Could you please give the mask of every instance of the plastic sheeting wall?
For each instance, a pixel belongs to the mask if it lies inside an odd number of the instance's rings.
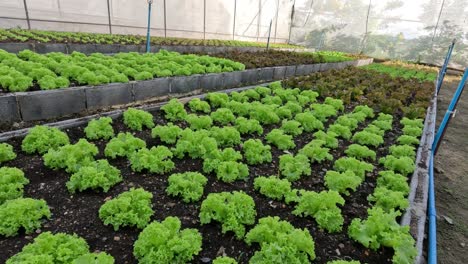
[[[291,41],[319,50],[336,50],[357,53],[361,52],[379,58],[389,58],[442,64],[449,45],[454,37],[457,41],[451,60],[452,66],[463,67],[468,66],[468,0],[415,0],[411,1],[389,0],[297,0],[295,6],[295,10],[291,35]]]
[[[152,5],[151,26],[151,34],[155,36],[178,37],[206,39],[216,39],[260,41],[266,41],[270,24],[272,20],[271,42],[287,42],[289,34],[290,16],[292,5],[291,0],[154,0]],[[146,34],[148,5],[146,0],[0,0],[0,27],[5,28],[17,27],[28,28],[26,9],[29,17],[29,24],[31,29],[90,32],[124,34]]]
[[[207,39],[231,39],[266,42],[271,21],[271,41],[281,43],[288,42],[300,44],[319,50],[335,50],[366,54],[376,57],[419,61],[440,64],[443,60],[449,44],[455,37],[457,41],[452,58],[452,64],[456,66],[468,66],[468,0],[414,0],[410,1],[398,0],[154,0],[151,21],[151,34],[155,36],[180,37]],[[0,0],[0,27],[6,28],[15,27],[28,28],[26,17],[26,9],[29,16],[29,24],[32,29],[93,32],[127,34],[146,34],[148,1],[142,0]]]

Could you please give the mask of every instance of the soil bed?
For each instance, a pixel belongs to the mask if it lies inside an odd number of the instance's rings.
[[[350,259],[359,260],[363,263],[390,263],[394,251],[388,248],[372,251],[353,241],[347,236],[347,228],[353,218],[367,216],[366,210],[370,207],[366,197],[374,191],[377,172],[384,169],[374,162],[375,170],[367,175],[366,179],[356,191],[345,197],[346,202],[342,209],[344,220],[343,230],[334,234],[319,229],[314,219],[310,217],[298,217],[292,214],[293,206],[267,198],[253,189],[253,179],[258,176],[273,175],[278,174],[278,159],[284,152],[272,146],[273,161],[268,164],[249,166],[250,175],[247,181],[237,181],[231,184],[221,182],[212,174],[205,174],[209,179],[201,201],[189,204],[183,203],[181,199],[168,196],[165,192],[168,176],[173,173],[192,171],[202,171],[202,161],[198,159],[173,159],[177,166],[172,172],[164,175],[156,175],[148,173],[135,173],[130,169],[128,159],[122,158],[108,161],[121,170],[124,181],[112,188],[108,193],[88,191],[72,195],[67,191],[65,184],[70,176],[63,170],[54,171],[45,167],[42,158],[38,155],[25,155],[20,148],[22,138],[7,142],[13,145],[18,156],[15,160],[1,165],[21,168],[30,181],[25,187],[24,197],[41,198],[46,200],[53,214],[51,220],[45,221],[41,229],[27,236],[22,232],[17,236],[9,238],[0,237],[0,263],[4,261],[21,250],[24,245],[29,243],[40,233],[45,231],[75,233],[87,240],[92,251],[104,251],[114,256],[116,263],[136,263],[133,253],[133,244],[141,230],[134,228],[123,228],[115,232],[111,226],[104,226],[98,215],[99,207],[107,200],[133,187],[141,187],[153,193],[153,208],[155,212],[151,220],[162,220],[168,216],[176,216],[181,219],[183,227],[197,228],[203,236],[203,249],[192,263],[206,263],[224,253],[239,260],[239,263],[246,263],[258,248],[257,244],[249,247],[243,240],[237,240],[232,232],[222,235],[220,224],[216,222],[206,225],[200,225],[198,214],[201,203],[208,193],[227,191],[242,190],[254,198],[258,219],[267,216],[280,216],[282,220],[287,220],[297,228],[307,228],[315,241],[315,250],[317,257],[314,263],[325,263],[330,260],[339,259]],[[317,191],[325,190],[323,179],[326,171],[332,168],[333,162],[312,165],[312,176],[302,178],[292,184],[296,188]],[[387,155],[387,146],[392,145],[401,132],[398,122],[400,116],[395,116],[394,129],[385,134],[385,146],[376,149],[377,158]],[[138,137],[144,139],[149,147],[162,144],[159,140],[151,138],[151,131],[148,129],[134,134]],[[85,125],[66,130],[73,144],[85,136],[83,130]],[[312,133],[305,133],[295,138],[296,148],[290,152],[295,153],[312,139]],[[351,142],[340,140],[340,147],[330,152],[336,159],[344,155],[344,151]],[[120,118],[114,121],[113,127],[116,132],[130,132]],[[105,158],[103,152],[106,140],[93,141],[98,147],[101,153],[95,159]],[[166,124],[161,111],[155,111],[154,115],[156,124]],[[264,135],[273,129],[277,126],[264,126]],[[372,120],[366,120],[356,131],[365,127]],[[250,138],[262,138],[265,136],[245,136],[243,140]],[[332,123],[336,119],[330,119],[327,123]],[[180,127],[186,125],[179,122]],[[347,112],[353,108],[348,107]]]

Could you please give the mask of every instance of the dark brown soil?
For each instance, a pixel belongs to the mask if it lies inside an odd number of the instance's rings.
[[[435,161],[435,183],[437,216],[438,259],[439,263],[446,263],[451,264],[466,263],[466,256],[468,240],[468,179],[467,175],[468,169],[468,92],[465,86],[465,90],[460,99],[457,109],[457,113],[451,121],[439,148]],[[447,76],[449,80],[445,82],[441,89],[438,99],[438,108],[437,119],[439,123],[445,114],[447,108],[459,82],[459,78],[457,79]]]
[[[205,263],[219,255],[226,254],[237,259],[241,263],[246,263],[258,248],[257,244],[249,247],[243,240],[237,240],[232,232],[221,234],[220,224],[216,222],[206,225],[200,225],[198,215],[201,202],[209,193],[227,191],[242,190],[253,197],[256,205],[257,219],[267,216],[277,216],[292,223],[295,227],[308,229],[315,241],[316,263],[325,263],[330,260],[341,259],[350,259],[359,260],[363,263],[390,263],[393,253],[393,249],[383,248],[377,251],[372,251],[353,241],[347,236],[347,228],[353,218],[367,216],[366,210],[369,206],[367,196],[372,193],[375,186],[377,171],[384,169],[376,163],[374,172],[367,174],[367,180],[354,192],[345,198],[346,202],[342,209],[344,220],[343,231],[331,234],[319,229],[313,218],[307,217],[297,217],[292,214],[293,206],[271,200],[253,190],[253,179],[257,176],[261,176],[278,174],[278,157],[285,153],[272,146],[273,162],[257,166],[249,166],[250,176],[247,181],[238,181],[231,184],[221,182],[211,174],[207,175],[208,179],[203,198],[198,203],[184,204],[181,199],[168,196],[165,191],[169,174],[157,175],[146,173],[136,173],[130,170],[128,160],[124,158],[111,160],[111,164],[120,169],[124,178],[123,182],[115,186],[107,193],[88,191],[71,195],[64,186],[70,175],[61,170],[55,171],[45,168],[41,157],[37,155],[25,155],[20,149],[21,139],[15,139],[10,141],[18,155],[17,159],[2,165],[20,167],[31,181],[25,188],[25,196],[45,199],[50,207],[53,214],[51,220],[45,221],[41,229],[32,234],[26,235],[22,232],[19,236],[8,238],[0,237],[0,263],[20,251],[24,245],[31,242],[40,233],[45,231],[75,233],[84,238],[89,244],[92,251],[105,251],[114,256],[117,263],[137,263],[132,254],[133,245],[140,231],[134,228],[124,228],[115,232],[111,226],[104,226],[98,215],[98,210],[105,200],[112,198],[132,187],[141,187],[153,193],[153,206],[155,213],[152,219],[160,221],[169,216],[176,216],[180,218],[184,227],[197,228],[203,235],[203,249],[192,263]],[[312,176],[302,178],[293,184],[295,188],[317,191],[324,190],[323,177],[326,171],[332,168],[332,162],[312,165]],[[171,173],[190,171],[201,171],[203,161],[186,158],[181,160],[174,159],[177,167]],[[387,149],[401,133],[399,125],[395,121],[395,128],[385,134],[385,146],[377,149],[378,158],[387,155]],[[296,148],[290,152],[294,153],[312,139],[311,133],[305,133],[295,138]],[[151,138],[149,129],[134,134],[147,142],[148,148],[162,143]],[[66,130],[73,143],[84,136],[83,126]],[[340,140],[340,148],[330,151],[335,159],[341,157],[350,142]],[[128,131],[120,118],[113,123],[115,131],[123,132]],[[100,149],[99,158],[104,158],[103,153],[106,141],[101,140],[94,142]],[[166,123],[160,112],[154,112],[156,124]],[[266,126],[265,133],[269,132],[274,126]],[[360,129],[366,126],[370,120],[360,125]]]

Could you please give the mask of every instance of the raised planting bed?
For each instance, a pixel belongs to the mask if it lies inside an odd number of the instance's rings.
[[[14,122],[52,119],[122,105],[134,104],[142,101],[153,100],[159,100],[167,96],[180,96],[185,94],[205,92],[273,81],[296,75],[304,75],[314,72],[354,65],[359,66],[371,63],[373,59],[366,59],[341,62],[326,63],[271,67],[252,69],[241,71],[245,65],[230,60],[206,56],[182,55],[165,51],[155,54],[122,53],[112,57],[99,54],[88,56],[78,53],[69,56],[55,53],[44,55],[24,51],[17,56],[10,53],[2,53],[5,58],[0,64],[10,65],[14,63],[15,68],[8,66],[2,68],[6,74],[0,77],[0,84],[17,86],[26,89],[50,88],[52,84],[57,86],[57,80],[65,81],[72,85],[88,84],[88,86],[78,86],[69,88],[6,94],[0,96],[1,107],[0,116],[0,123],[10,124]],[[16,84],[11,82],[11,72],[21,76],[27,83],[20,83]],[[159,77],[167,75],[194,74],[189,76],[175,76],[136,81],[128,81],[134,79]],[[107,82],[110,78],[124,83],[114,83],[91,86],[89,84]],[[36,67],[41,70],[26,70]],[[195,74],[203,71],[209,74]],[[159,66],[152,66],[154,61]]]
[[[122,49],[121,51],[137,51],[145,52],[146,36],[132,35],[107,34],[76,32],[59,32],[35,30],[13,29],[0,29],[0,48],[13,52],[21,51],[17,47],[27,47],[40,53],[44,53],[56,51],[66,52],[79,51],[92,53],[93,52],[101,52],[116,53],[115,49]],[[202,48],[205,47],[230,47],[242,49],[246,48],[252,50],[260,50],[266,48],[266,43],[231,40],[223,40],[211,39],[205,40],[197,39],[175,38],[165,38],[152,36],[151,39],[151,44],[156,47],[165,47],[170,46],[183,47],[194,46]],[[304,49],[300,46],[280,43],[271,43],[270,48],[291,49]],[[108,51],[102,51],[98,49],[104,49]]]
[[[357,59],[365,59],[365,56],[360,56],[352,55],[340,52],[321,51],[317,52],[298,52],[273,50],[252,52],[246,51],[235,51],[230,51],[215,53],[197,53],[200,54],[208,54],[211,56],[223,58],[243,63],[247,69],[268,67],[290,65],[299,65],[321,63],[341,62],[350,61]]]
[[[115,119],[101,119],[60,132],[37,127],[26,137],[9,139],[3,147],[2,166],[17,167],[23,171],[28,181],[16,176],[23,192],[10,194],[2,208],[20,211],[34,203],[41,203],[41,212],[34,210],[36,219],[26,231],[21,228],[0,229],[1,262],[16,254],[16,259],[28,257],[19,253],[27,243],[47,244],[59,239],[46,232],[75,234],[85,239],[88,246],[74,247],[69,253],[69,259],[98,257],[87,252],[105,252],[115,258],[116,263],[132,263],[148,260],[158,263],[174,263],[178,262],[207,263],[224,254],[241,263],[260,261],[267,263],[327,263],[334,260],[356,260],[366,263],[395,263],[410,263],[418,254],[408,227],[399,226],[400,215],[409,205],[406,198],[410,191],[408,178],[416,168],[415,159],[423,124],[421,119],[403,118],[403,112],[398,107],[391,114],[377,113],[381,109],[376,103],[372,109],[360,101],[348,102],[317,94],[317,87],[293,85],[300,88],[282,88],[278,82],[268,86],[228,94],[216,93],[208,94],[204,100],[194,99],[184,105],[174,99],[160,109],[148,113],[130,109]],[[368,93],[382,85],[378,77],[370,79]],[[344,82],[361,71],[347,70],[349,75],[335,76],[337,80]],[[408,94],[423,89],[423,85],[407,90],[409,106],[418,102]],[[159,243],[177,245],[181,252],[173,254]],[[33,246],[26,250],[33,254],[55,254]],[[98,184],[85,180],[92,175],[100,179]],[[320,72],[317,78],[325,80],[327,75]],[[18,196],[44,200],[25,200]],[[403,85],[404,80],[390,79]],[[13,215],[9,223],[17,223]],[[377,233],[370,231],[379,225]],[[102,170],[108,173],[95,174]],[[138,212],[128,210],[138,208]]]

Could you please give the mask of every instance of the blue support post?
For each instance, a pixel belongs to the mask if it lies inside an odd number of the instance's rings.
[[[466,68],[463,76],[451,101],[451,102],[439,127],[435,136],[434,141],[432,145],[432,148],[434,155],[436,154],[441,141],[451,118],[455,112],[454,111],[462,93],[464,89],[465,84],[468,77],[468,68]]]
[[[148,0],[148,21],[147,30],[146,51],[147,53],[150,52],[150,31],[151,13],[151,9],[153,0]]]
[[[428,264],[437,264],[437,242],[436,221],[437,221],[436,216],[437,216],[435,202],[434,176],[434,169],[433,165],[434,159],[434,154],[432,150],[430,154],[429,169],[429,178],[428,201],[428,216],[429,220],[428,241]]]
[[[436,89],[437,94],[438,94],[444,79],[447,69],[449,61],[451,57],[452,53],[455,43],[455,38],[450,45],[442,67],[439,72],[437,80]]]

